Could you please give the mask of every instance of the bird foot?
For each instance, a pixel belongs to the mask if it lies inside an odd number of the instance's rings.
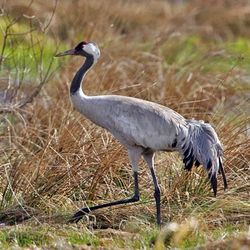
[[[86,207],[87,208],[83,208],[75,213],[68,221],[68,223],[77,223],[82,219],[84,215],[88,214],[90,211],[90,209]]]

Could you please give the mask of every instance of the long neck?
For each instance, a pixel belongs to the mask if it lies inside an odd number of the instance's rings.
[[[87,72],[91,67],[94,63],[94,59],[93,56],[88,56],[85,61],[84,63],[79,70],[78,70],[73,79],[70,88],[70,94],[73,95],[81,88],[81,83],[83,78]]]

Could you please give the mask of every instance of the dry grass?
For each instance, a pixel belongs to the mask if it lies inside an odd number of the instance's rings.
[[[229,188],[225,193],[222,189],[222,178],[219,182],[219,196],[213,199],[204,171],[200,169],[195,170],[190,174],[182,170],[181,160],[177,154],[159,153],[156,158],[156,166],[162,192],[163,223],[174,221],[179,222],[195,216],[206,232],[231,225],[246,229],[250,221],[249,187],[249,161],[250,157],[249,118],[249,75],[246,69],[249,65],[249,52],[244,53],[228,50],[230,43],[233,47],[238,38],[243,38],[249,35],[250,7],[241,0],[236,6],[217,0],[215,5],[206,6],[198,1],[183,5],[172,5],[164,1],[115,1],[109,0],[104,2],[96,0],[92,1],[60,1],[49,35],[71,46],[84,39],[92,39],[99,43],[103,54],[100,61],[88,75],[85,84],[87,94],[106,94],[111,93],[132,96],[154,101],[173,108],[186,117],[209,120],[216,128],[225,148],[225,169],[229,184]],[[38,98],[24,110],[20,110],[18,115],[5,115],[1,117],[0,197],[2,222],[15,223],[15,214],[24,213],[24,218],[35,217],[38,222],[65,223],[64,218],[79,207],[92,203],[97,204],[107,201],[129,196],[132,191],[133,182],[126,152],[110,134],[94,125],[72,109],[68,96],[68,85],[81,61],[79,58],[70,58],[55,74]],[[142,200],[139,204],[95,212],[89,219],[99,228],[122,228],[126,231],[132,230],[131,221],[135,220],[144,227],[153,226],[155,212],[151,180],[145,164],[140,161],[140,184]],[[49,1],[35,1],[32,12],[39,16],[52,8]]]

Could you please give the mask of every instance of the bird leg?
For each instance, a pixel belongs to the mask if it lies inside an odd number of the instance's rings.
[[[83,216],[87,214],[92,211],[102,208],[113,206],[117,205],[130,203],[134,202],[139,201],[140,196],[139,191],[138,176],[138,172],[136,171],[133,172],[134,180],[134,195],[130,198],[120,200],[112,202],[94,206],[90,207],[86,207],[81,209],[74,214],[68,221],[70,223],[76,223],[83,218]]]
[[[160,199],[160,189],[158,183],[157,178],[155,174],[154,168],[150,168],[151,173],[153,180],[155,190],[154,195],[156,203],[156,211],[157,221],[157,225],[160,226],[161,222],[161,216]]]
[[[157,179],[154,168],[154,152],[152,151],[148,151],[143,153],[143,156],[146,162],[150,169],[154,185],[155,192],[154,193],[155,200],[156,204],[156,221],[158,226],[160,227],[161,221],[161,216],[160,199],[160,194],[161,196],[160,190]]]

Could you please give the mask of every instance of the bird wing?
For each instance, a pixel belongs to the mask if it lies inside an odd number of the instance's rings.
[[[98,96],[96,97],[92,97],[92,107],[94,107],[93,113],[95,114],[94,120],[90,118],[94,123],[107,129],[122,143],[126,146],[132,145],[136,145],[157,150],[166,150],[172,147],[173,142],[175,141],[181,126],[185,125],[185,119],[180,115],[174,111],[164,106],[135,98],[119,96]]]

